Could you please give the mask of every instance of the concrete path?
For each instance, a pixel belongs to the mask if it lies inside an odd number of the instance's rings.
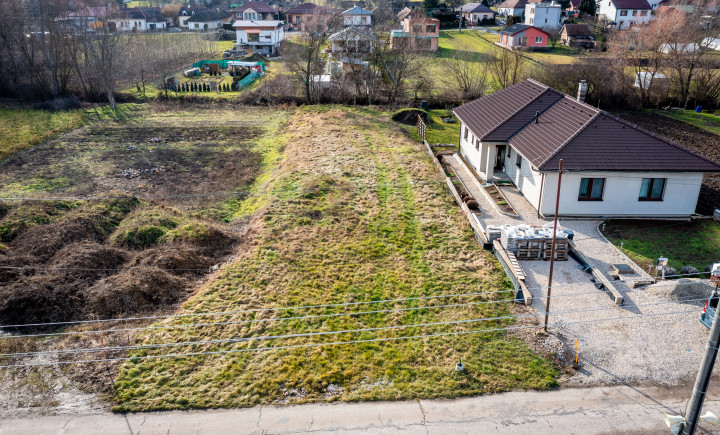
[[[405,434],[578,434],[587,435],[609,433],[663,434],[668,432],[663,422],[663,413],[681,413],[692,388],[686,387],[671,390],[648,387],[619,386],[598,388],[566,389],[547,392],[516,392],[451,400],[429,400],[390,402],[316,404],[289,406],[267,406],[248,409],[145,413],[133,414],[61,415],[12,420],[0,420],[0,435],[21,434],[104,434],[108,435],[145,434],[254,434],[331,433],[358,434],[362,433]],[[720,396],[712,396],[704,408],[720,414]]]

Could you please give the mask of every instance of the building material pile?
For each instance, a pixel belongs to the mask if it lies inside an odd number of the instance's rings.
[[[507,224],[502,226],[498,226],[488,225],[486,231],[489,241],[500,239],[501,245],[509,252],[513,253],[518,260],[549,260],[551,256],[552,240],[553,229],[551,223],[547,226],[541,227],[526,225],[519,225],[515,226]],[[555,259],[563,261],[567,259],[569,248],[568,240],[570,239],[570,233],[558,228],[556,240]]]

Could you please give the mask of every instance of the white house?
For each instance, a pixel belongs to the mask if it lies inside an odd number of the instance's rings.
[[[343,20],[344,26],[371,26],[373,13],[369,11],[358,6],[356,6],[341,13]]]
[[[264,54],[276,54],[280,43],[284,38],[284,34],[283,30],[284,22],[277,20],[261,20],[257,21],[249,20],[237,20],[232,24],[236,31],[237,41],[237,47],[242,48],[251,49],[256,52]]]
[[[624,120],[557,91],[533,80],[528,80],[458,107],[453,112],[461,122],[460,149],[465,161],[490,183],[497,177],[510,179],[541,216],[554,216],[557,188],[559,160],[563,160],[563,171],[559,203],[559,215],[567,217],[629,217],[684,218],[694,215],[704,173],[720,173],[720,165]]]
[[[212,30],[221,28],[223,24],[229,23],[231,19],[231,15],[227,12],[220,10],[196,10],[190,18],[186,20],[186,24],[189,30],[199,31]]]
[[[498,15],[505,17],[512,16],[523,16],[525,11],[525,7],[529,2],[526,0],[506,0],[498,5]]]
[[[165,30],[167,27],[167,19],[161,13],[160,8],[150,7],[136,7],[134,8],[123,8],[108,19],[109,25],[111,29],[120,32],[139,32]]]
[[[598,14],[602,16],[609,22],[614,22],[617,29],[627,29],[636,25],[648,24],[651,19],[651,7],[647,0],[600,0],[598,3]]]
[[[529,3],[525,5],[524,23],[530,25],[541,28],[559,28],[563,25],[561,19],[562,13],[562,6],[553,2],[548,3]]]
[[[376,37],[372,34],[370,30],[360,27],[348,27],[331,35],[328,39],[331,43],[331,51],[334,55],[352,53],[363,53],[368,54],[374,52],[376,41]]]
[[[456,9],[466,21],[468,25],[480,24],[483,20],[493,20],[495,16],[495,12],[481,3],[468,3]]]
[[[237,8],[230,10],[230,12],[235,20],[255,20],[259,21],[263,20],[267,21],[277,19],[278,11],[274,8],[263,2],[251,0]]]

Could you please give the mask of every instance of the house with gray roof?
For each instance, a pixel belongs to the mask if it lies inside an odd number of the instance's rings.
[[[559,161],[564,161],[558,215],[568,217],[626,217],[685,218],[694,215],[704,173],[720,173],[720,165],[681,146],[616,116],[584,103],[584,83],[575,98],[530,79],[458,107],[452,111],[461,122],[460,147],[462,157],[488,184],[499,178],[511,181],[543,217],[553,216],[557,193]]]
[[[371,26],[373,13],[359,6],[355,6],[351,8],[342,12],[341,15],[343,19],[343,22],[346,27],[353,26]]]
[[[600,17],[605,19],[609,23],[614,23],[614,27],[621,30],[625,30],[637,25],[643,25],[649,23],[652,17],[651,13],[652,9],[650,3],[646,0],[602,0],[598,5],[598,13]]]

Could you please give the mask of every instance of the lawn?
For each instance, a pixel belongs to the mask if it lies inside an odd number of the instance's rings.
[[[608,221],[604,233],[612,243],[621,248],[623,252],[644,269],[648,270],[649,265],[655,265],[659,257],[664,256],[668,258],[670,267],[674,267],[679,271],[681,267],[688,265],[692,266],[702,271],[703,267],[720,260],[720,223],[710,220],[703,220],[690,223],[684,222],[634,221]]]
[[[459,143],[460,123],[456,121],[455,123],[446,123],[442,121],[442,117],[453,117],[451,110],[434,109],[436,110],[428,110],[429,120],[426,131],[426,137],[429,144],[451,144],[455,146]],[[417,128],[413,126],[402,126],[409,133],[414,140],[421,141],[417,132]]]
[[[9,155],[27,148],[80,125],[85,120],[85,112],[80,110],[54,112],[24,109],[8,109],[2,108],[0,112],[0,160]]]
[[[283,144],[280,162],[261,182],[247,238],[235,261],[184,305],[184,313],[227,312],[220,315],[166,319],[153,326],[185,325],[184,329],[157,329],[139,336],[139,345],[243,338],[242,342],[184,344],[166,348],[149,348],[132,352],[135,357],[190,352],[228,352],[178,358],[134,359],[124,364],[116,380],[117,411],[246,406],[340,400],[387,400],[471,395],[525,388],[543,389],[556,385],[557,372],[554,365],[537,356],[517,337],[504,331],[409,339],[402,337],[503,327],[513,323],[508,319],[439,325],[424,324],[511,315],[513,292],[486,293],[473,296],[435,297],[444,294],[488,292],[511,287],[493,255],[481,248],[419,143],[411,139],[383,113],[373,109],[316,106],[297,109],[275,142]],[[393,340],[252,351],[256,348],[306,345],[376,339]],[[356,306],[332,306],[263,311],[276,307],[289,307],[359,302]],[[326,335],[278,337],[284,335],[365,329],[361,331]],[[453,367],[461,358],[467,370],[461,375]],[[431,308],[436,305],[475,303],[471,305]]]
[[[698,113],[691,110],[676,110],[672,111],[656,111],[654,112],[698,127],[715,134],[720,134],[720,117],[715,113],[710,113],[704,112]]]

